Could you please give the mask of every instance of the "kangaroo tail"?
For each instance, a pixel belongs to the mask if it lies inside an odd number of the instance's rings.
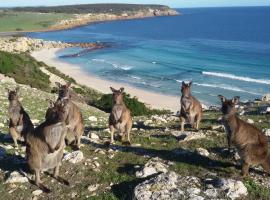
[[[270,155],[268,154],[266,158],[262,164],[263,169],[270,175]]]

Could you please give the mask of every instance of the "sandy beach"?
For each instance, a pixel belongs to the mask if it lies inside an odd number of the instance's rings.
[[[165,95],[157,93],[151,92],[145,90],[139,89],[123,83],[115,82],[110,81],[101,79],[85,71],[79,66],[60,61],[55,54],[61,49],[57,48],[52,49],[45,49],[38,51],[32,52],[31,55],[36,59],[45,63],[50,66],[56,67],[60,71],[73,78],[80,84],[85,85],[92,88],[97,90],[103,93],[109,93],[111,92],[109,88],[111,86],[117,88],[124,87],[126,92],[132,96],[136,96],[140,100],[148,105],[152,108],[164,109],[168,109],[174,112],[178,111],[180,107],[180,97]]]

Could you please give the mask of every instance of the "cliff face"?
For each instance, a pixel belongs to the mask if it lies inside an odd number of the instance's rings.
[[[62,20],[58,22],[54,25],[50,27],[50,29],[57,30],[66,29],[84,25],[91,23],[103,21],[123,20],[128,19],[133,19],[150,17],[163,16],[173,16],[178,15],[180,14],[176,11],[168,7],[164,7],[161,9],[153,9],[151,8],[147,9],[143,9],[136,11],[123,11],[120,13],[114,14],[116,13],[96,13],[78,14],[74,14],[74,18],[65,20]]]

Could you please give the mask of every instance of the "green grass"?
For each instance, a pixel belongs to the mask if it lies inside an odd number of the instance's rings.
[[[28,31],[41,30],[45,30],[52,25],[53,25],[58,21],[65,19],[68,19],[73,17],[74,16],[70,14],[56,13],[42,13],[24,12],[0,11],[0,32],[17,31]]]
[[[49,78],[49,76],[44,73],[40,70],[40,64],[35,60],[27,54],[24,53],[20,54],[14,54],[0,51],[0,73],[4,74],[15,79],[17,83],[30,85],[32,87],[39,88],[37,89],[49,90],[50,83]]]

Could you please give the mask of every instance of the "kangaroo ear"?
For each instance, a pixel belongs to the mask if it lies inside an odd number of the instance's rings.
[[[186,85],[184,81],[182,81],[182,86],[185,86]]]
[[[236,96],[232,98],[232,103],[237,104],[239,103],[240,99],[240,97],[238,96]]]
[[[121,94],[122,92],[123,94],[124,89],[122,86],[120,89]]]
[[[190,81],[189,84],[189,86],[191,86],[193,82],[194,81]]]
[[[223,96],[221,95],[218,95],[218,98],[222,101],[220,102],[225,102],[226,100],[227,99]]]
[[[61,83],[57,82],[55,82],[55,85],[59,87],[60,88],[62,86]]]
[[[117,90],[112,87],[110,87],[110,88],[113,93],[117,91]]]

